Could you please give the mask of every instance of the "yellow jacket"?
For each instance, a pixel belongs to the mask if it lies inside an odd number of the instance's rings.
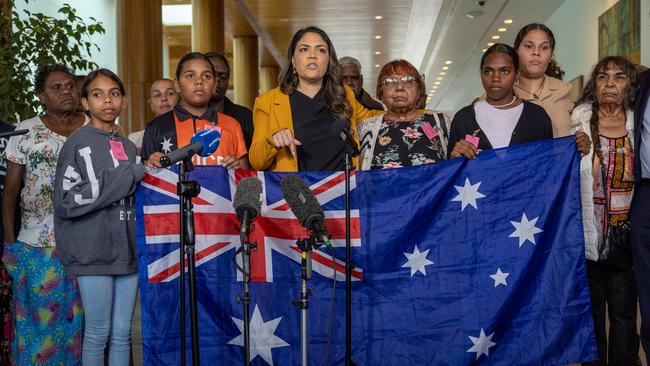
[[[288,147],[279,149],[274,146],[272,139],[272,135],[281,130],[287,128],[294,134],[294,130],[289,97],[277,87],[256,98],[253,111],[254,135],[248,155],[250,163],[253,169],[258,170],[293,172],[298,170],[297,158],[293,157]],[[352,109],[351,124],[350,131],[358,143],[357,124],[367,118],[384,113],[384,111],[368,110],[357,101],[352,90],[345,84],[345,90],[348,101]]]

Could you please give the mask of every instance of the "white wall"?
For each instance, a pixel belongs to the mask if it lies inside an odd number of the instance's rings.
[[[584,75],[586,82],[594,65],[598,62],[598,17],[619,0],[566,0],[545,23],[554,32],[557,44],[555,51],[555,56],[561,68],[566,72],[564,80],[569,81],[580,74]],[[650,14],[650,0],[641,0],[641,62],[647,65],[650,64]]]
[[[116,35],[117,23],[116,11],[117,7],[117,0],[94,0],[90,1],[84,0],[32,0],[27,4],[22,0],[14,0],[20,17],[25,9],[33,13],[40,12],[52,17],[63,17],[56,12],[64,3],[68,3],[77,11],[77,15],[83,19],[86,23],[93,22],[88,18],[92,17],[103,24],[106,31],[103,35],[94,34],[90,40],[99,47],[100,51],[94,49],[92,55],[92,61],[96,62],[99,66],[117,72],[117,37]]]

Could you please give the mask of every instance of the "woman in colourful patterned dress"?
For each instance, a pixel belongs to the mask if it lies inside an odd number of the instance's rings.
[[[79,100],[71,74],[64,65],[43,66],[38,72],[35,79],[35,92],[46,111],[44,115],[25,120],[18,125],[16,129],[29,129],[27,134],[11,138],[5,151],[7,171],[3,201],[4,247],[3,260],[12,279],[15,332],[11,346],[12,365],[77,365],[81,363],[81,351],[83,312],[76,282],[67,276],[64,268],[59,261],[55,246],[53,218],[53,190],[54,178],[59,152],[68,135],[85,123],[86,117],[76,110]],[[21,204],[21,225],[18,235],[13,231],[15,219],[14,209],[19,193]],[[21,183],[25,184],[21,191]]]
[[[425,92],[424,81],[416,68],[406,60],[396,60],[388,63],[381,70],[378,77],[376,94],[387,107],[386,113],[365,120],[359,124],[358,129],[361,148],[361,153],[359,163],[361,170],[366,170],[413,166],[430,163],[445,159],[447,154],[448,121],[442,113],[426,113],[417,109],[417,104]]]
[[[593,142],[593,149],[582,158],[580,167],[584,233],[588,275],[599,360],[589,364],[598,365],[636,365],[639,345],[636,317],[637,313],[636,287],[630,251],[627,266],[620,262],[614,267],[608,254],[608,232],[614,227],[618,230],[629,230],[628,214],[632,197],[634,183],[633,168],[633,135],[634,131],[633,102],[636,89],[636,73],[633,65],[622,56],[610,56],[603,59],[596,65],[586,86],[582,100],[572,113],[573,131],[585,131]],[[606,310],[609,315],[609,341],[606,330]]]

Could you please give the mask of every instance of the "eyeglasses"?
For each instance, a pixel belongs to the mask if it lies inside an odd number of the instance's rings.
[[[166,89],[164,93],[167,98],[169,98],[174,97],[177,93],[175,89],[169,88],[167,89]],[[153,99],[157,99],[162,98],[163,93],[159,92],[161,91],[156,90],[151,94],[151,98]]]
[[[398,78],[394,77],[389,77],[383,80],[382,83],[383,86],[389,89],[396,89],[400,85],[406,88],[411,88],[415,86],[416,82],[415,77],[411,76],[403,76]]]

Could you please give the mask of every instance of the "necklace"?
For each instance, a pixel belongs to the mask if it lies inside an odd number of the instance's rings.
[[[539,95],[538,94],[542,89],[544,85],[544,79],[542,83],[538,88],[538,89],[533,92],[523,88],[520,84],[519,80],[518,79],[515,85],[517,85],[515,86],[529,94],[532,94],[535,99],[539,99]]]
[[[511,101],[505,104],[501,105],[490,105],[492,104],[488,103],[489,105],[495,108],[503,108],[507,107],[511,105],[517,100],[516,96],[513,95]]]

